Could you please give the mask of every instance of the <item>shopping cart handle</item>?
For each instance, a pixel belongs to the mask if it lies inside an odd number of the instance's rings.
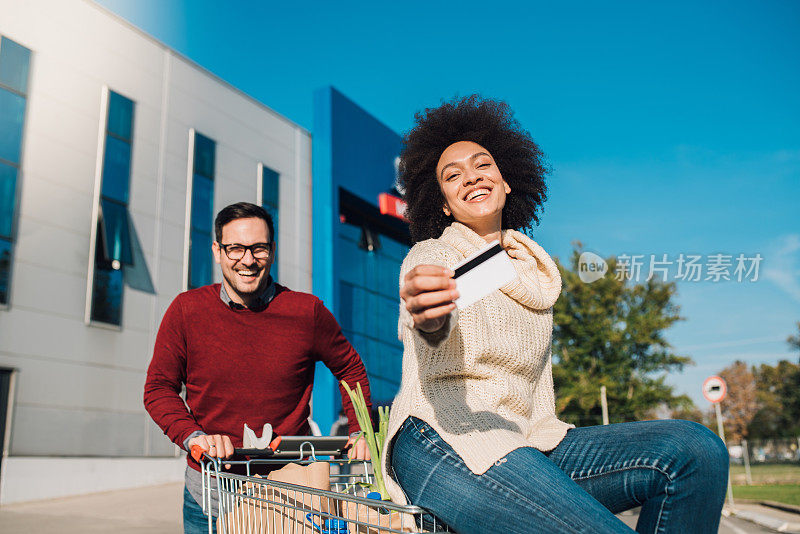
[[[269,448],[262,449],[252,448],[247,449],[243,448],[235,448],[232,458],[242,457],[257,458],[266,458],[270,457],[274,455],[274,451]]]
[[[190,453],[192,457],[196,462],[200,462],[204,452],[204,449],[198,445],[194,444],[191,448]]]
[[[268,448],[264,449],[258,449],[252,448],[248,449],[242,448],[235,448],[232,457],[238,456],[256,458],[258,457],[263,458],[272,456],[280,443],[281,443],[281,436],[276,436],[270,444]],[[199,463],[206,450],[196,444],[191,447],[190,452],[191,456]]]
[[[275,450],[277,449],[282,440],[281,436],[276,436],[271,442],[268,447],[263,449],[251,448],[235,448],[233,456],[241,456],[253,458],[266,458],[274,455]]]

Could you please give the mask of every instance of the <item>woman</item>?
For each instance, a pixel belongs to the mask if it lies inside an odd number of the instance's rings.
[[[538,244],[519,231],[538,221],[537,213],[547,196],[541,151],[503,103],[470,96],[418,114],[415,127],[405,138],[400,180],[405,189],[412,238],[416,243],[402,264],[400,335],[404,345],[402,385],[391,410],[388,444],[382,460],[390,495],[395,501],[423,506],[459,533],[516,532],[631,532],[614,514],[641,505],[638,532],[717,532],[726,484],[729,457],[723,443],[703,426],[685,421],[653,421],[580,428],[559,421],[555,414],[551,362],[552,308],[562,288],[557,265]],[[519,278],[464,309],[456,309],[457,292],[452,268],[494,239],[500,240],[517,272]]]

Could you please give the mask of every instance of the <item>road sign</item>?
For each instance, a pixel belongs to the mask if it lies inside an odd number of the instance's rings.
[[[702,388],[704,397],[710,402],[714,404],[716,415],[719,436],[725,444],[724,424],[722,413],[720,406],[720,402],[726,397],[727,391],[727,386],[724,380],[718,376],[714,375],[707,378],[704,382]],[[727,497],[731,508],[733,508],[734,504],[730,477],[728,477]]]
[[[715,375],[706,379],[703,384],[702,389],[704,397],[710,402],[715,404],[720,402],[725,398],[727,391],[727,387],[725,381],[720,377]]]

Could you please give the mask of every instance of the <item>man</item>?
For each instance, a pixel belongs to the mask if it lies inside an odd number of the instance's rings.
[[[188,451],[194,445],[200,446],[209,456],[228,457],[236,446],[242,447],[243,424],[260,431],[265,423],[271,423],[277,435],[307,435],[315,362],[322,361],[340,381],[344,380],[354,388],[359,381],[369,404],[369,391],[365,368],[354,348],[344,337],[337,322],[321,301],[312,295],[293,291],[274,282],[269,275],[276,249],[272,218],[262,207],[248,203],[236,203],[221,210],[215,220],[215,241],[212,245],[214,257],[221,269],[224,282],[191,290],[177,296],[166,312],[159,329],[144,389],[144,404],[151,416],[171,440]],[[207,519],[200,506],[202,486],[199,465],[188,454],[184,496],[184,532],[208,531]],[[343,406],[350,422],[350,458],[368,459],[365,439],[354,443],[358,425],[350,399],[341,387]],[[186,404],[180,395],[183,385],[186,390]]]

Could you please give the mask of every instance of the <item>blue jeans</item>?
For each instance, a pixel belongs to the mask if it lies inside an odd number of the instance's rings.
[[[183,516],[184,534],[208,534],[208,516],[203,513],[202,507],[185,487],[184,490]],[[216,518],[213,527],[213,533],[216,534]]]
[[[632,531],[613,514],[641,505],[637,529],[641,533],[717,533],[725,495],[729,465],[728,452],[719,438],[702,425],[682,420],[648,421],[571,429],[555,450],[545,453],[531,447],[517,448],[480,475],[472,473],[452,448],[426,423],[409,416],[394,439],[391,460],[396,477],[411,503],[425,508],[460,534],[493,532],[516,533],[541,532],[567,532],[616,533]]]

